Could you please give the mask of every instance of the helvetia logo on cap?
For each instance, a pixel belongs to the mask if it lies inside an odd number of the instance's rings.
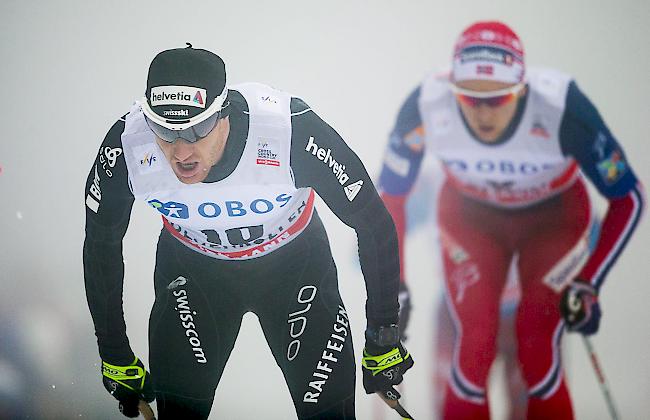
[[[183,105],[201,108],[205,108],[206,90],[201,88],[186,86],[160,86],[151,88],[150,101],[150,106],[171,105]]]

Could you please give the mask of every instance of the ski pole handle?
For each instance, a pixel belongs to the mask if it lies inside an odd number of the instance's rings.
[[[140,412],[145,420],[156,420],[156,418],[152,409],[149,404],[145,401],[144,400],[140,400],[138,406],[138,408]]]
[[[414,420],[412,416],[407,412],[399,402],[399,400],[393,400],[386,397],[380,392],[377,392],[377,394],[389,407],[393,409],[401,416],[403,420]]]

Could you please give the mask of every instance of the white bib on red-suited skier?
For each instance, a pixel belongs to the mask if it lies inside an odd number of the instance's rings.
[[[230,175],[221,181],[210,183],[183,184],[177,178],[145,121],[139,103],[135,104],[126,118],[125,130],[122,135],[122,143],[129,174],[130,187],[136,199],[143,199],[162,214],[165,227],[184,244],[200,253],[219,259],[249,259],[267,254],[294,239],[308,224],[313,213],[314,192],[311,188],[295,188],[290,166],[291,126],[290,95],[261,84],[248,83],[231,87],[243,95],[249,105],[249,129],[245,147],[238,165]]]
[[[512,136],[504,143],[492,145],[482,143],[473,138],[462,119],[460,109],[446,79],[430,76],[422,84],[419,105],[426,135],[426,149],[443,163],[443,167],[450,181],[464,194],[500,207],[524,207],[543,200],[568,188],[579,176],[578,166],[572,158],[563,156],[560,146],[559,133],[570,77],[554,70],[530,69],[527,78],[529,89],[526,107],[520,122]]]

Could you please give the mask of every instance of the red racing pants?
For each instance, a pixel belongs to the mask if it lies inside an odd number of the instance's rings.
[[[443,419],[490,419],[486,387],[489,371],[496,354],[496,341],[499,324],[500,300],[513,256],[518,255],[517,271],[520,281],[521,297],[515,320],[518,358],[529,396],[527,419],[573,419],[573,412],[562,369],[560,347],[564,324],[559,311],[560,291],[577,273],[588,256],[588,240],[592,216],[588,195],[583,183],[579,181],[557,196],[524,209],[502,209],[464,197],[447,183],[442,187],[438,213],[446,287],[446,301],[455,331],[451,373],[447,386],[443,408]]]

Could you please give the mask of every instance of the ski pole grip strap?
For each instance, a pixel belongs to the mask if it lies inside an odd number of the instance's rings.
[[[374,356],[369,354],[365,351],[362,360],[362,365],[364,367],[372,372],[373,376],[384,370],[401,363],[411,355],[408,352],[403,358],[398,348],[396,347],[390,351],[381,355]]]
[[[145,371],[143,366],[138,365],[139,360],[138,360],[137,356],[131,365],[123,366],[112,365],[102,360],[102,374],[108,378],[109,378],[132,390],[137,391],[132,387],[124,381],[141,380],[139,388],[143,388],[145,377]]]

